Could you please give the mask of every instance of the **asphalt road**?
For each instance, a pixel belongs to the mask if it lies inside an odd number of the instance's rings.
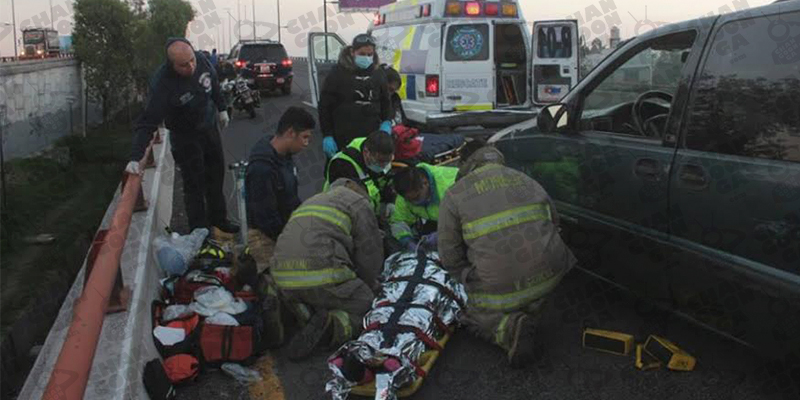
[[[691,324],[667,312],[658,310],[618,289],[595,279],[579,270],[573,270],[554,293],[542,319],[541,332],[536,339],[544,343],[545,353],[538,362],[522,370],[510,370],[502,351],[475,338],[463,330],[456,333],[414,399],[699,399],[800,399],[800,383],[792,379],[800,376],[800,360],[790,358],[779,361],[769,361],[753,351]],[[323,399],[325,382],[330,378],[325,362],[327,354],[320,354],[302,363],[289,362],[280,350],[263,357],[254,368],[260,370],[265,381],[249,386],[239,384],[221,372],[207,371],[194,383],[179,389],[179,399],[211,398],[226,399]],[[624,357],[583,349],[581,345],[582,329],[587,325],[634,334],[638,343],[643,342],[650,333],[668,338],[699,359],[695,371],[680,373],[663,369],[644,372],[635,369],[633,357]],[[245,159],[251,146],[263,136],[273,132],[281,113],[290,106],[299,105],[308,100],[307,65],[295,62],[295,77],[292,96],[267,95],[256,119],[251,120],[243,113],[235,113],[231,126],[222,134],[228,163]],[[321,189],[324,156],[321,149],[321,135],[317,131],[310,148],[296,157],[302,198],[306,198]],[[176,183],[174,228],[185,228],[181,189]],[[226,193],[232,193],[232,177],[226,180]],[[231,201],[229,215],[236,216],[235,204]]]

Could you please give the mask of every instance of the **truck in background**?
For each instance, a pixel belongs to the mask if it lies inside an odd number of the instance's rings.
[[[51,57],[58,57],[60,50],[60,42],[57,30],[42,28],[30,28],[22,30],[23,42],[23,50],[19,56],[20,59],[44,58]]]

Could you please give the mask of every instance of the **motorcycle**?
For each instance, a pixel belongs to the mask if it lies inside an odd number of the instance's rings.
[[[228,112],[231,116],[233,109],[246,111],[249,115],[251,119],[256,117],[256,113],[255,108],[260,108],[261,104],[260,96],[259,92],[251,89],[248,84],[246,79],[241,76],[237,76],[233,81],[225,80],[221,85],[221,89],[229,106]]]

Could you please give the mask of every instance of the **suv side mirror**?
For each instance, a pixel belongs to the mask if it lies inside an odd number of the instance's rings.
[[[539,113],[537,119],[537,126],[540,131],[544,133],[551,133],[556,131],[561,128],[566,127],[569,123],[569,114],[568,107],[563,104],[554,104],[544,107]]]

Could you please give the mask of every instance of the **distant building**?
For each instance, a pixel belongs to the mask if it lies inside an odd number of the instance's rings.
[[[620,43],[621,41],[620,33],[620,29],[616,26],[613,26],[610,30],[610,36],[609,47],[612,49],[616,48]]]

